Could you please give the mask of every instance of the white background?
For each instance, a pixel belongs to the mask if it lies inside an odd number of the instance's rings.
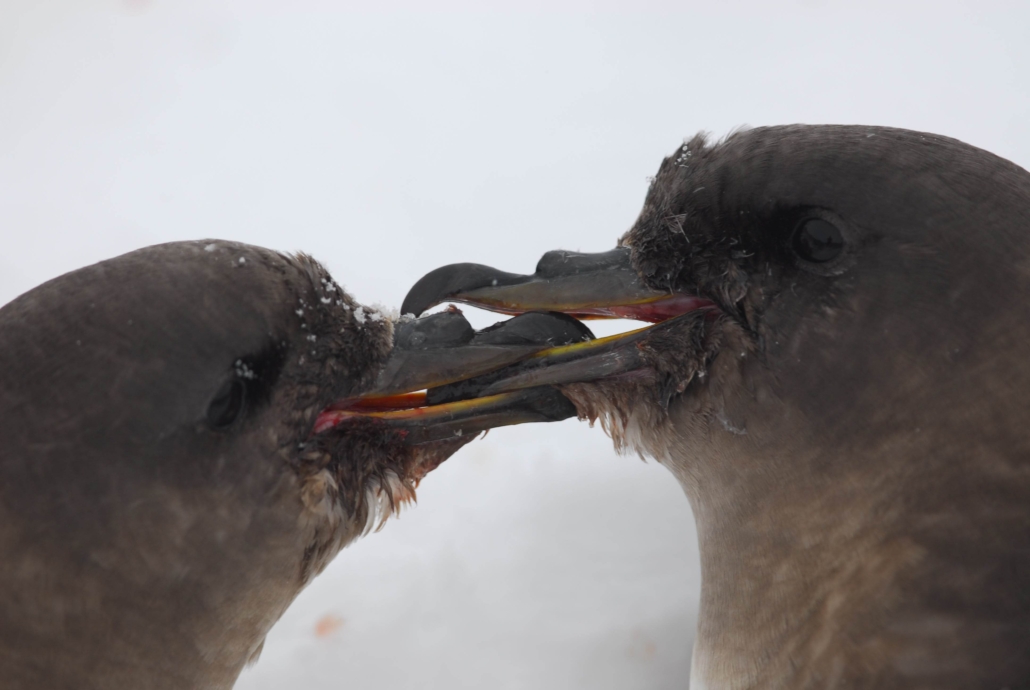
[[[398,306],[411,282],[439,264],[470,260],[527,273],[548,249],[605,250],[630,225],[661,158],[699,129],[721,136],[739,125],[830,122],[890,125],[942,133],[981,146],[1025,166],[1030,162],[1030,5],[934,2],[631,3],[518,2],[518,10],[486,9],[482,3],[363,5],[340,2],[0,0],[0,305],[54,275],[143,246],[172,240],[217,237],[314,254],[360,300]],[[243,673],[238,688],[681,688],[686,682],[699,581],[696,542],[689,507],[673,477],[657,464],[614,455],[601,431],[573,423],[499,430],[463,450],[422,483],[418,506],[343,553],[273,629],[259,664]]]

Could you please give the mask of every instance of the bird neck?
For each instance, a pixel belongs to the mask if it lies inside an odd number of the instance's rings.
[[[11,555],[0,572],[0,587],[19,596],[7,598],[0,616],[0,666],[3,670],[1,688],[150,688],[170,690],[231,688],[245,664],[259,652],[265,635],[299,591],[300,553],[304,545],[297,543],[296,515],[241,514],[210,497],[200,503],[213,507],[210,512],[177,509],[174,501],[145,496],[133,508],[132,520],[122,519],[107,530],[106,537],[82,519],[79,526],[61,520],[72,534],[53,534],[44,525],[32,532],[0,506],[0,552]]]
[[[987,476],[1003,465],[944,451],[935,440],[935,455],[921,455],[917,448],[878,449],[876,458],[808,458],[801,461],[806,471],[782,474],[783,480],[769,479],[778,464],[798,466],[799,456],[764,458],[764,469],[727,458],[706,458],[705,466],[722,473],[680,473],[696,514],[702,567],[702,595],[691,687],[725,688],[826,687],[873,682],[880,688],[1005,686],[1030,676],[1029,600],[1023,594],[1030,565],[1030,530],[1019,498],[1026,490]]]

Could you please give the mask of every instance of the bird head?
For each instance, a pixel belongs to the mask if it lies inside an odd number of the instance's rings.
[[[841,494],[869,481],[893,483],[894,489],[867,495],[890,498],[925,483],[932,467],[895,462],[897,447],[921,446],[931,465],[947,468],[958,439],[975,439],[987,453],[1023,436],[1017,427],[1002,428],[990,409],[1011,404],[1023,408],[1021,350],[1028,329],[1027,306],[1000,297],[1027,287],[1026,262],[1030,246],[1025,231],[1030,185],[1025,171],[993,155],[945,137],[887,128],[848,126],[784,126],[740,131],[715,144],[698,135],[663,161],[648,190],[641,213],[613,250],[599,254],[549,251],[530,276],[473,264],[453,264],[429,273],[412,288],[401,310],[415,314],[446,299],[507,313],[549,309],[582,318],[630,317],[655,324],[633,332],[554,350],[429,397],[440,400],[543,384],[560,385],[585,418],[600,419],[618,442],[669,463],[698,506],[718,502],[722,516],[773,509],[783,501],[753,501],[756,494],[794,496],[808,482],[833,482],[821,510],[832,511]]]
[[[0,310],[0,364],[6,373],[0,388],[0,544],[8,564],[0,581],[20,602],[5,613],[4,646],[25,662],[27,685],[60,685],[59,678],[91,678],[101,686],[118,677],[149,686],[143,673],[159,672],[190,686],[228,687],[296,594],[346,545],[414,498],[418,481],[480,432],[499,425],[572,417],[576,410],[555,389],[546,387],[431,408],[407,393],[478,373],[588,332],[571,318],[529,319],[477,334],[457,312],[400,321],[355,301],[315,259],[230,242],[202,241],[153,246],[69,273],[24,294]]]
[[[629,317],[654,324],[629,333],[546,350],[495,372],[427,391],[428,400],[442,402],[545,385],[557,385],[586,419],[600,419],[620,447],[635,449],[669,466],[690,498],[698,530],[703,582],[691,686],[758,687],[772,677],[790,688],[848,684],[884,687],[1005,687],[1027,678],[1025,580],[1030,568],[1026,504],[1030,496],[1027,341],[1030,337],[1030,174],[1007,161],[952,139],[883,127],[789,126],[741,131],[716,144],[697,136],[662,162],[636,221],[613,250],[599,254],[548,252],[530,276],[469,264],[450,265],[426,275],[410,292],[402,310],[416,314],[433,303],[453,299],[508,313],[550,309],[580,318]]]

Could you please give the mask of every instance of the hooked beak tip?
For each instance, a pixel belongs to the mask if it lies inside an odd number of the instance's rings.
[[[511,274],[480,264],[453,264],[439,268],[427,274],[414,285],[404,300],[402,312],[418,315],[434,305],[449,300],[471,304],[488,310],[510,314],[540,311],[561,312],[580,319],[625,318],[656,323],[697,308],[697,297],[654,290],[645,284],[632,265],[631,250],[625,246],[610,251],[593,254],[559,251],[548,252],[540,261],[535,272],[530,275]]]

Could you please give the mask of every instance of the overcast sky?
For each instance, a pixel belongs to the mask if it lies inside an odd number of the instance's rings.
[[[1026,166],[1030,161],[1030,5],[938,2],[626,3],[519,2],[519,10],[489,11],[474,3],[375,3],[282,1],[0,0],[0,304],[60,273],[152,243],[213,237],[312,253],[360,300],[398,306],[412,281],[439,264],[469,260],[527,273],[547,249],[607,250],[636,217],[649,177],[683,139],[702,129],[720,137],[738,126],[802,122],[892,125],[954,136]],[[238,688],[462,688],[677,688],[685,686],[699,580],[691,510],[672,476],[656,463],[615,456],[601,430],[569,422],[497,431],[456,455],[422,484],[418,506],[342,554],[274,629],[259,663],[243,675]],[[479,326],[495,317],[473,315]]]

